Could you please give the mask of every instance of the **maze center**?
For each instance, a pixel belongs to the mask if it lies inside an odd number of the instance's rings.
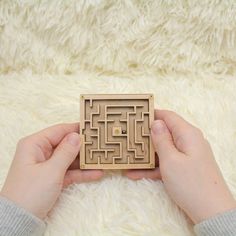
[[[150,133],[150,108],[149,99],[98,99],[88,98],[83,100],[84,120],[83,121],[81,132],[83,136],[83,145],[84,165],[105,165],[109,164],[114,166],[117,165],[121,165],[150,164],[152,155],[150,147],[151,146]]]

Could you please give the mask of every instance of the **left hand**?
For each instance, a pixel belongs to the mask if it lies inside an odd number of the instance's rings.
[[[76,182],[78,183],[96,180],[102,177],[104,171],[98,170],[89,170],[83,171],[79,169],[79,161],[77,157],[80,147],[80,141],[78,132],[79,128],[79,123],[73,124],[62,124],[56,125],[26,137],[20,140],[17,146],[14,158],[6,180],[0,195],[16,203],[41,219],[44,219],[53,207],[61,192],[63,187]]]

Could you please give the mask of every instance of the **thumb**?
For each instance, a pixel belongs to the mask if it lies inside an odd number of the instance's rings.
[[[80,147],[80,141],[79,134],[75,132],[72,132],[64,137],[64,138],[56,148],[53,153],[49,161],[53,165],[61,172],[65,172],[76,158],[78,154]]]
[[[178,153],[178,151],[175,147],[173,142],[171,134],[166,125],[164,121],[160,120],[155,120],[152,125],[151,128],[151,135],[154,148],[160,159],[165,158],[172,157],[173,155]]]

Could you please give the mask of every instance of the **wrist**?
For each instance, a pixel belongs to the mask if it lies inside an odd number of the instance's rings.
[[[207,203],[207,204],[199,206],[198,208],[188,214],[189,216],[195,224],[197,224],[203,221],[213,217],[215,216],[231,210],[236,209],[236,202],[234,198],[232,196],[232,198],[220,203],[216,201],[216,202]]]

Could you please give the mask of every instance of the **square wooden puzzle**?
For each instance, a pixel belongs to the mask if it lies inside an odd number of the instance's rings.
[[[155,153],[152,144],[150,133],[150,128],[151,124],[154,119],[154,99],[152,94],[82,94],[80,100],[80,131],[81,139],[80,162],[80,169],[140,169],[155,168]]]

